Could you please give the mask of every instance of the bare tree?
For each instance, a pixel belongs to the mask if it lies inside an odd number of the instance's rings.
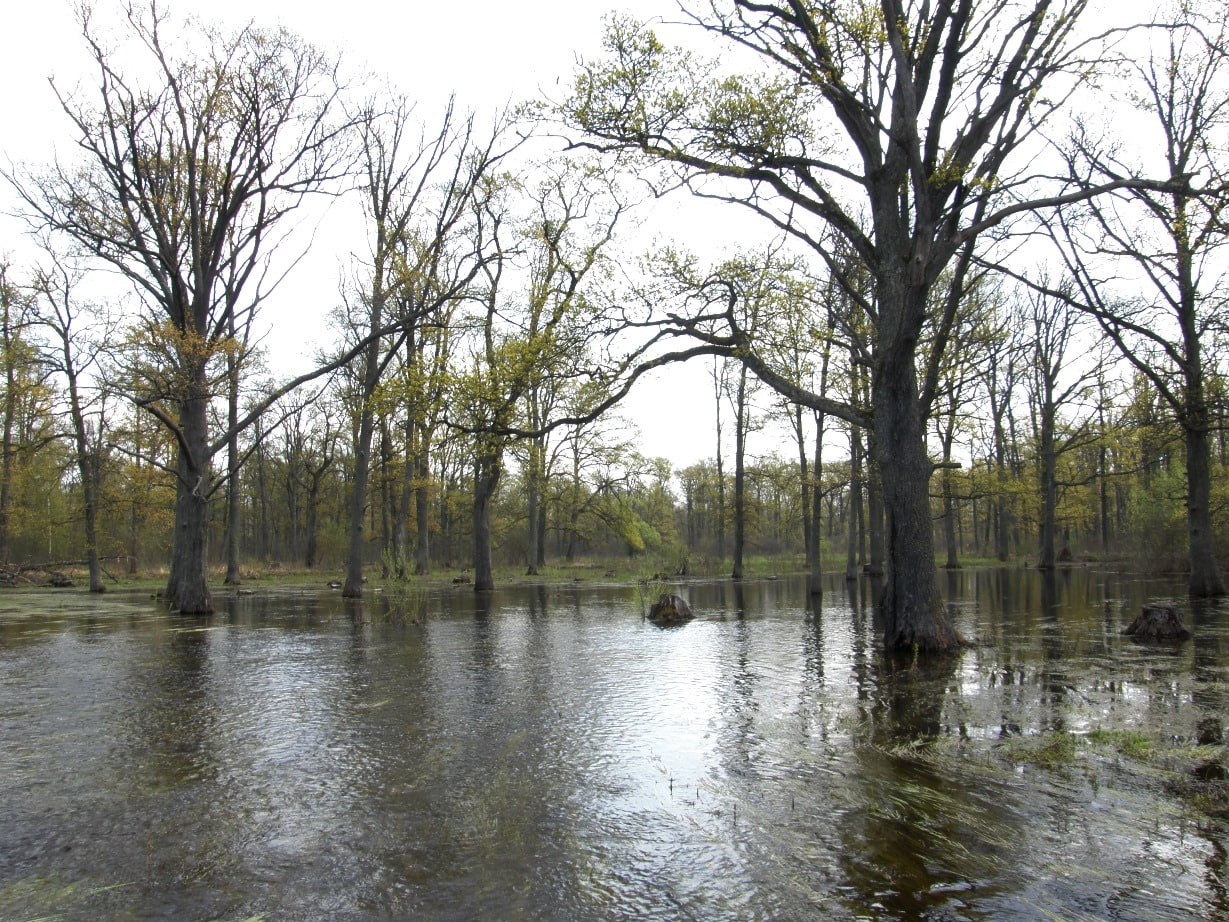
[[[33,175],[12,176],[34,222],[72,241],[81,252],[108,263],[132,283],[146,308],[139,324],[147,354],[155,359],[135,400],[171,431],[177,443],[175,533],[167,594],[184,613],[212,611],[206,575],[209,500],[216,487],[211,462],[235,431],[249,426],[262,407],[227,423],[220,434],[211,430],[209,405],[222,392],[227,375],[218,369],[233,346],[232,333],[259,298],[248,287],[288,228],[285,219],[310,194],[326,189],[346,171],[335,66],[324,54],[285,31],[246,27],[232,33],[199,26],[178,33],[156,3],[125,6],[126,36],[140,57],[128,58],[104,45],[87,9],[81,16],[82,33],[95,65],[96,84],[80,97],[57,91],[59,102],[77,133],[78,159]]]
[[[1129,143],[1107,147],[1086,131],[1075,136],[1070,167],[1088,186],[1118,182],[1153,166],[1148,158],[1160,159],[1160,172],[1171,181],[1163,190],[1137,186],[1108,199],[1091,201],[1082,213],[1060,213],[1053,226],[1078,289],[1074,292],[1050,292],[1093,314],[1124,357],[1151,382],[1180,425],[1185,449],[1190,594],[1201,598],[1225,595],[1226,587],[1212,544],[1211,467],[1212,416],[1207,395],[1208,360],[1204,356],[1209,330],[1219,323],[1224,306],[1223,251],[1229,240],[1229,148],[1224,141],[1229,130],[1229,9],[1222,3],[1179,3],[1154,24],[1159,37],[1143,56],[1123,62],[1139,91],[1137,102],[1150,129],[1134,131]],[[1128,293],[1113,282],[1128,274],[1139,282]]]
[[[44,360],[63,380],[68,401],[69,425],[82,496],[83,525],[90,592],[105,592],[99,556],[97,523],[105,439],[106,393],[100,386],[99,357],[107,347],[105,331],[99,339],[92,339],[81,318],[88,317],[89,309],[77,299],[81,273],[54,259],[52,265],[39,271],[35,281],[37,322],[52,338]]]
[[[350,497],[347,565],[343,596],[361,597],[365,515],[375,414],[371,401],[382,375],[416,325],[426,323],[433,314],[463,295],[488,258],[483,238],[473,225],[474,203],[490,173],[514,145],[502,147],[503,133],[499,125],[480,138],[474,116],[459,116],[451,102],[433,129],[417,122],[413,104],[399,95],[387,103],[371,101],[359,113],[361,191],[371,230],[367,288],[354,312],[366,314],[359,324],[367,337],[357,395],[360,405]],[[385,342],[379,331],[395,320],[397,333],[392,343]]]

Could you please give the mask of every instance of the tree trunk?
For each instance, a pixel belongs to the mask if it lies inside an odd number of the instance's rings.
[[[541,502],[540,489],[541,483],[539,453],[541,449],[537,439],[529,441],[525,472],[527,495],[527,575],[539,575],[539,560],[542,550],[539,545],[540,533],[538,520]]]
[[[811,525],[813,536],[809,551],[809,594],[815,597],[822,594],[821,549],[821,529],[820,525],[823,501],[821,486],[822,462],[822,450],[825,418],[823,414],[815,413],[816,429],[812,475],[813,483],[810,496],[811,504]]]
[[[99,480],[96,459],[88,455],[79,460],[79,469],[82,479],[84,506],[84,526],[86,545],[89,583],[89,592],[94,593],[104,593],[105,587],[102,578],[98,552],[97,531],[97,503]]]
[[[1197,320],[1197,291],[1187,222],[1183,221],[1178,229],[1178,275],[1180,303],[1179,323],[1183,339],[1183,392],[1179,418],[1183,428],[1187,475],[1187,509],[1190,570],[1189,593],[1201,599],[1226,595],[1226,588],[1214,553],[1211,523],[1211,506],[1209,412],[1206,398],[1199,324]],[[1175,194],[1174,213],[1184,217],[1187,213],[1184,196]]]
[[[850,428],[850,483],[848,495],[846,520],[847,524],[847,559],[845,577],[847,581],[857,580],[858,571],[858,552],[863,488],[862,477],[862,457],[860,431],[855,427]]]
[[[864,456],[864,488],[866,497],[865,532],[868,539],[869,557],[864,571],[872,576],[882,576],[886,570],[885,557],[884,515],[882,480],[875,457],[873,432],[868,434],[868,449]]]
[[[0,284],[0,296],[3,300],[3,337],[5,372],[4,416],[2,437],[0,441],[0,562],[8,562],[11,554],[10,533],[14,468],[14,436],[18,389],[16,378],[14,338],[7,285]]]
[[[944,530],[946,550],[946,569],[952,570],[961,568],[957,543],[956,526],[956,515],[952,482],[953,478],[950,469],[945,469],[943,474],[942,487],[944,514]]]
[[[488,451],[476,458],[474,469],[474,493],[472,519],[472,527],[474,546],[474,591],[486,591],[495,589],[493,574],[492,548],[491,503],[502,475],[501,458],[497,452]]]
[[[881,341],[874,374],[875,442],[886,510],[887,570],[880,602],[885,632],[885,647],[890,650],[944,651],[960,646],[961,639],[944,614],[938,589],[929,494],[932,466],[926,450],[924,421],[921,414],[912,346],[905,340],[892,350]]]
[[[370,471],[370,458],[375,424],[374,413],[366,395],[360,415],[358,438],[355,445],[354,468],[348,502],[348,541],[345,578],[342,591],[343,597],[358,598],[362,596],[362,579],[364,556],[364,526]],[[366,352],[362,394],[369,395],[373,392],[378,379],[379,341],[374,341]],[[377,314],[373,319],[373,329],[379,322]]]
[[[1040,409],[1039,471],[1042,499],[1039,557],[1038,568],[1045,570],[1054,569],[1056,562],[1056,550],[1055,546],[1057,505],[1056,464],[1053,406],[1047,402]]]
[[[548,514],[545,493],[547,480],[544,474],[541,484],[542,484],[537,521],[537,554],[536,565],[539,570],[545,569],[546,563],[546,550],[548,526]]]
[[[96,519],[99,481],[99,469],[98,460],[92,452],[78,389],[76,368],[68,333],[65,332],[63,347],[75,446],[83,499],[84,526],[90,593],[105,593],[98,554]]]
[[[241,529],[240,456],[238,440],[239,366],[238,357],[228,354],[228,391],[227,484],[226,569],[224,585],[239,585],[241,579],[239,562],[241,539]],[[230,313],[230,335],[233,341],[235,336],[234,315]]]
[[[258,551],[260,559],[267,560],[271,557],[272,545],[269,510],[270,498],[267,491],[267,469],[263,427],[259,419],[254,423],[254,436],[257,441],[256,458],[257,503],[259,512],[258,535],[259,546]]]
[[[416,528],[414,573],[420,576],[427,575],[430,571],[430,489],[429,442],[425,435],[420,432],[420,443],[415,461],[416,480],[415,485],[415,522]]]
[[[182,403],[180,423],[185,441],[178,453],[174,544],[166,594],[182,614],[209,614],[214,610],[207,582],[208,525],[210,474],[208,443],[208,399],[204,396],[193,396]],[[202,395],[207,389],[204,371],[201,367],[193,389]]]
[[[944,464],[942,475],[942,494],[946,556],[945,569],[960,569],[956,533],[956,521],[952,472],[951,468],[954,437],[954,415],[956,408],[952,407],[953,417],[948,419],[948,429],[944,435],[942,460]]]
[[[1202,598],[1223,596],[1227,592],[1213,547],[1211,520],[1210,448],[1208,430],[1203,427],[1185,428],[1187,479],[1187,502],[1190,566],[1189,591],[1192,596]]]
[[[382,578],[387,579],[394,568],[398,567],[394,545],[394,524],[396,517],[396,496],[393,489],[393,453],[387,415],[381,413],[380,418],[380,433],[379,502],[381,550],[380,558]]]
[[[138,562],[140,547],[140,529],[143,519],[138,497],[142,491],[135,489],[130,489],[131,494],[129,502],[129,522],[127,574],[133,576],[139,571]],[[140,414],[136,414],[133,428],[135,477],[140,481],[143,464],[143,442],[140,422],[141,418]]]
[[[747,368],[743,365],[740,369],[735,408],[735,443],[734,508],[734,538],[732,578],[738,580],[744,578],[744,561],[746,534],[745,453],[747,426],[746,388]]]
[[[394,510],[393,533],[393,554],[396,578],[402,580],[406,578],[410,557],[409,534],[409,523],[411,504],[414,493],[415,463],[413,445],[416,438],[412,410],[407,416],[404,432],[405,443],[402,455],[403,468],[400,484],[399,497]]]
[[[308,492],[306,499],[307,504],[305,529],[306,535],[304,558],[305,567],[310,570],[315,568],[318,545],[318,523],[319,489],[318,483],[313,483]]]

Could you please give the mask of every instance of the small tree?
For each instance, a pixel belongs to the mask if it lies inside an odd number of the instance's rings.
[[[107,347],[105,336],[91,340],[89,329],[83,329],[82,317],[88,315],[87,306],[78,302],[78,284],[81,276],[60,262],[40,271],[36,280],[36,309],[38,322],[49,335],[51,340],[43,361],[62,378],[68,402],[69,428],[81,490],[83,525],[90,592],[105,592],[99,557],[98,521],[106,427],[105,392],[99,388],[98,358]]]

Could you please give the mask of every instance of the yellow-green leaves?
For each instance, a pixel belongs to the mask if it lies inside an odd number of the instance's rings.
[[[752,155],[803,155],[809,147],[812,136],[810,116],[814,103],[805,89],[786,79],[735,75],[716,81],[710,86],[703,121],[707,143],[711,150],[736,149]]]
[[[631,136],[645,142],[662,134],[687,109],[689,94],[682,78],[694,69],[689,55],[665,47],[650,28],[627,17],[613,16],[608,19],[604,47],[607,55],[601,62],[584,62],[576,79],[572,98],[564,104],[564,117],[588,132],[601,136]]]

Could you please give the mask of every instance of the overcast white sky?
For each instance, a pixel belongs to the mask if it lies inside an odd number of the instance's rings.
[[[348,71],[382,75],[433,110],[455,91],[461,106],[493,111],[512,101],[563,91],[579,54],[590,56],[599,52],[603,16],[614,9],[644,18],[671,17],[677,8],[673,0],[476,0],[463,4],[347,0],[343,3],[294,0],[160,0],[178,15],[195,15],[215,23],[284,25],[312,42],[340,53]],[[7,0],[0,42],[0,158],[6,162],[38,164],[71,142],[47,78],[66,90],[90,72],[71,0]],[[621,411],[645,433],[644,454],[670,456],[677,468],[713,454],[711,384],[703,367],[665,372],[641,383]],[[303,329],[324,329],[323,317],[337,302],[338,275],[346,261],[345,245],[324,242],[285,287],[289,296],[271,301],[264,315],[274,329],[268,343],[275,368],[298,365],[315,344],[304,342]],[[0,216],[0,253],[13,256],[19,270],[23,255],[22,226],[11,218]],[[119,0],[94,0],[100,18],[117,14]],[[316,303],[306,311],[300,291],[313,291]],[[0,210],[9,210],[11,195],[0,189]],[[361,252],[364,242],[355,240],[349,249]]]

